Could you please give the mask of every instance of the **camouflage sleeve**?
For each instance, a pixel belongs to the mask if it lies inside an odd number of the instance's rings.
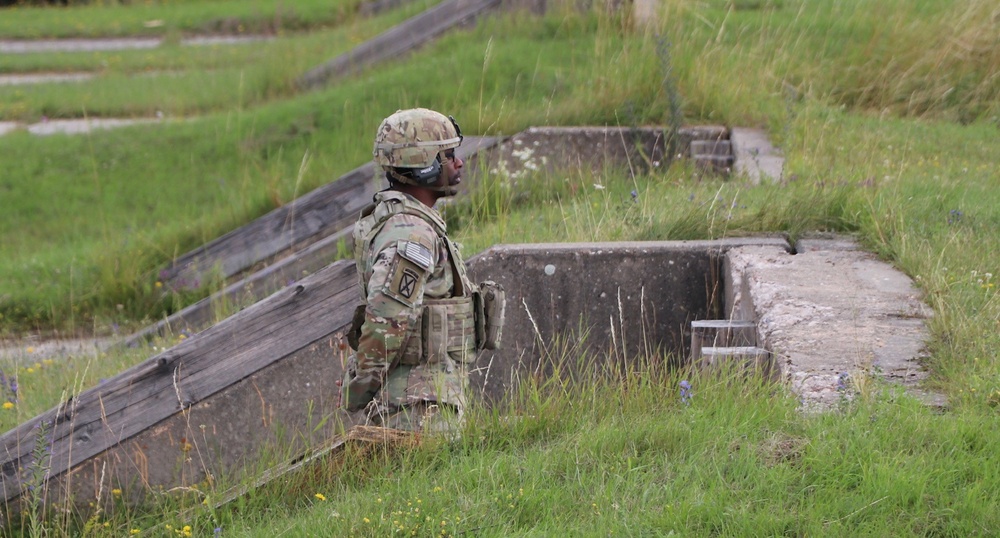
[[[393,226],[387,226],[373,244],[374,259],[367,281],[367,306],[356,355],[356,372],[349,391],[356,396],[347,395],[355,401],[354,409],[361,400],[370,401],[381,385],[387,371],[406,343],[408,333],[422,310],[424,286],[434,267],[434,257],[431,253],[436,235],[426,227],[402,219]]]
[[[398,271],[400,262],[396,247],[392,246],[381,251],[376,257],[368,284],[369,292],[364,324],[362,325],[357,354],[358,355],[358,376],[387,369],[404,344],[407,332],[418,314],[422,303],[422,296],[416,296],[418,291],[422,292],[419,280],[426,279],[426,274],[416,276],[417,281],[412,283],[403,282],[402,286],[411,285],[415,288],[410,295],[412,299],[408,305],[394,298],[395,294],[390,289],[393,272]],[[401,283],[396,283],[397,290]]]

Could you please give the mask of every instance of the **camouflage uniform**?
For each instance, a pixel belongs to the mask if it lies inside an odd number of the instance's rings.
[[[343,405],[350,410],[365,408],[370,421],[384,426],[412,430],[453,430],[459,425],[466,404],[467,366],[476,358],[476,329],[472,294],[474,290],[456,244],[446,238],[446,224],[435,210],[403,193],[389,190],[376,194],[375,205],[363,213],[354,230],[355,255],[362,293],[366,300],[356,353],[350,358],[342,392]]]

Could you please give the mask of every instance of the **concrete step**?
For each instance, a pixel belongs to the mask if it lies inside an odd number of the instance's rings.
[[[691,142],[691,147],[690,151],[692,157],[707,156],[733,156],[732,143],[728,140],[696,140]]]
[[[779,369],[775,367],[772,354],[765,349],[754,346],[741,346],[737,347],[702,347],[702,356],[696,366],[703,371],[727,371],[744,372],[749,374],[758,373],[763,376],[777,378],[780,373]]]
[[[736,159],[731,155],[724,156],[718,155],[695,155],[692,159],[696,167],[700,169],[715,173],[728,174],[734,165]]]
[[[752,321],[736,320],[696,320],[691,322],[691,358],[692,364],[697,364],[702,357],[703,348],[744,347],[752,347],[757,345],[756,325]]]

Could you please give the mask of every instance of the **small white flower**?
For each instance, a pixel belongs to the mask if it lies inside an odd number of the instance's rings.
[[[596,190],[604,190],[605,188],[605,186],[598,184],[593,184],[593,185]]]

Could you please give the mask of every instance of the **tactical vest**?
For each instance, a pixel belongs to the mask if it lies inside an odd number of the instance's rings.
[[[445,234],[445,224],[439,215],[420,203],[403,194],[390,191],[380,192],[375,204],[366,208],[354,229],[355,256],[362,293],[367,297],[367,283],[362,266],[374,239],[392,216],[403,213],[417,217],[430,224],[448,250],[453,282],[451,298],[424,298],[421,312],[410,329],[400,354],[392,363],[405,365],[431,364],[439,362],[446,353],[454,360],[467,363],[475,360],[477,349],[483,347],[477,335],[487,323],[480,304],[478,288],[471,284],[457,247]],[[364,304],[356,312],[351,332],[358,337],[364,318]]]

